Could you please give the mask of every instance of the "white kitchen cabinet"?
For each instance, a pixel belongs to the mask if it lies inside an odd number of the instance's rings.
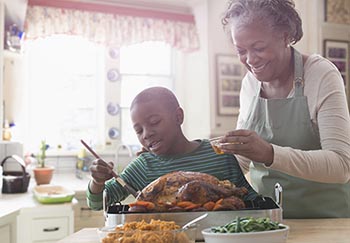
[[[76,232],[84,228],[100,228],[104,226],[105,224],[105,219],[104,215],[103,210],[97,211],[92,210],[87,206],[86,193],[87,192],[80,192],[75,195],[75,197],[78,201],[78,203],[73,206],[74,208],[74,227],[75,225],[74,231]],[[135,199],[133,196],[129,196],[123,201],[121,203],[126,205],[135,201]]]
[[[0,242],[3,243],[15,243],[17,242],[16,235],[16,219],[17,213],[11,213],[11,214],[4,216],[0,218]]]
[[[1,0],[0,3],[0,127],[2,132],[4,114],[3,99],[3,58],[4,42],[4,38],[5,34],[4,30],[5,26],[4,24],[5,20],[5,9],[4,4]],[[0,140],[2,140],[2,134],[0,137]]]
[[[33,208],[27,208],[21,209],[20,213],[17,219],[17,234],[18,242],[23,243],[36,243],[43,242],[47,243],[51,242],[55,242],[73,233],[74,225],[74,214],[71,204],[58,204],[56,205],[45,205]]]
[[[3,243],[11,243],[11,229],[9,224],[5,224],[7,225],[0,226],[0,237]]]
[[[3,55],[5,47],[5,33],[9,26],[10,25],[15,24],[21,29],[23,29],[26,12],[28,1],[20,0],[0,0],[0,128],[2,128],[5,116],[4,111],[5,109],[3,104],[4,96],[4,73],[3,69],[4,65],[4,55]],[[2,136],[0,136],[0,140],[2,140]]]
[[[25,134],[28,127],[25,114],[29,112],[28,103],[28,87],[29,85],[26,78],[28,74],[24,64],[25,64],[25,59],[23,54],[21,53],[5,50],[3,53],[3,86],[4,114],[4,119],[10,122],[14,122],[16,125],[11,128],[12,134],[11,141],[24,141]]]
[[[103,215],[103,211],[94,211],[90,209],[87,205],[86,198],[86,194],[87,193],[83,192],[82,193],[78,193],[74,196],[78,201],[78,202],[74,207],[74,230],[75,232],[80,230],[84,228],[88,228],[92,227],[97,228],[103,227],[105,223],[105,220]]]

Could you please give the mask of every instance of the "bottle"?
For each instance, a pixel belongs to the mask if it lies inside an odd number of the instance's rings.
[[[82,179],[84,178],[83,173],[83,171],[86,171],[85,164],[86,157],[86,153],[85,149],[81,149],[77,156],[76,165],[76,177],[80,179]]]
[[[12,137],[10,126],[8,120],[5,120],[4,122],[4,126],[3,130],[2,139],[5,141],[10,141]]]

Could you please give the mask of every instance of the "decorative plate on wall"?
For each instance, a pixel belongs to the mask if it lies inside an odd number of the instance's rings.
[[[110,69],[107,73],[107,77],[109,81],[114,82],[118,81],[122,78],[121,77],[119,70],[115,68]]]
[[[118,129],[114,127],[113,127],[109,129],[108,134],[109,138],[111,139],[115,139],[119,138],[120,134],[120,133],[119,129]]]
[[[110,47],[109,49],[109,53],[108,51],[110,58],[114,59],[118,59],[119,58],[119,54],[120,54],[119,48],[114,47]]]
[[[120,105],[117,103],[113,104],[115,103],[109,102],[107,106],[107,110],[108,114],[112,115],[113,116],[118,115],[120,111]]]

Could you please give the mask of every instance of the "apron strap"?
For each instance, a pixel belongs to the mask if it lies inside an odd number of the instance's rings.
[[[303,63],[302,56],[296,49],[292,48],[294,55],[294,78],[295,76],[294,82],[295,96],[298,97],[303,96],[304,81],[303,78]]]
[[[299,97],[303,96],[304,81],[303,78],[303,63],[302,56],[297,50],[292,47],[291,47],[293,51],[294,57],[294,77],[295,77],[293,85],[294,85],[295,93],[295,95],[293,96]],[[260,97],[261,87],[261,82],[258,82],[258,87],[256,96],[259,97]]]

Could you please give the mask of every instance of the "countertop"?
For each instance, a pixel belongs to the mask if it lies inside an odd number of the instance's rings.
[[[36,185],[35,178],[31,177],[28,188],[27,192],[23,193],[0,193],[0,218],[16,213],[20,210],[27,208],[42,207],[49,207],[53,208],[63,204],[41,204],[34,198],[33,189]],[[86,192],[90,178],[90,176],[88,173],[84,173],[81,178],[77,178],[74,173],[57,173],[53,175],[52,182],[49,184],[62,186],[70,189],[74,191],[76,198],[85,198]],[[128,203],[134,201],[134,197],[130,196],[122,202]],[[74,198],[70,204],[76,204],[78,201]]]
[[[350,219],[289,219],[282,222],[290,226],[290,230],[288,238],[286,243],[350,243]],[[58,243],[99,243],[99,240],[96,228],[85,228],[57,242]]]
[[[0,193],[0,218],[7,216],[14,213],[19,210],[25,208],[29,208],[41,206],[42,207],[54,207],[55,204],[42,204],[37,201],[33,196],[33,188],[37,185],[33,177],[30,180],[29,186],[27,192],[23,193],[9,193],[11,194],[4,193]],[[75,195],[85,193],[88,185],[89,177],[81,179],[77,178],[74,173],[69,173],[65,174],[54,174],[51,183],[53,185],[59,185],[73,190],[77,194]],[[76,199],[73,199],[72,203],[76,203]]]

